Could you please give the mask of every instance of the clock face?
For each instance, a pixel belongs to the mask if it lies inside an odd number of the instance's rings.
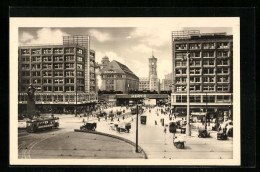
[[[152,65],[154,65],[154,62],[152,62]]]

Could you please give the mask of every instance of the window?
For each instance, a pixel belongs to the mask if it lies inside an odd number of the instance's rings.
[[[215,48],[214,43],[204,43],[203,45],[203,49],[214,49]]]
[[[39,69],[41,69],[41,64],[32,64],[32,70]]]
[[[90,72],[94,73],[95,71],[94,67],[90,67]]]
[[[186,86],[176,86],[176,90],[177,92],[181,92],[186,91]]]
[[[62,54],[63,52],[63,48],[54,48],[54,54]]]
[[[41,50],[39,49],[32,49],[31,51],[32,55],[39,54],[41,54]]]
[[[52,79],[43,79],[43,83],[46,84],[51,84],[52,83]]]
[[[77,48],[77,54],[83,54],[83,50],[79,48]]]
[[[201,98],[202,97],[198,96],[191,95],[190,98],[190,102],[201,102]]]
[[[214,57],[214,51],[207,51],[202,53],[203,58],[210,58]]]
[[[215,101],[220,102],[231,102],[231,96],[229,95],[218,95],[217,98],[217,100]]]
[[[194,85],[190,86],[190,91],[200,91],[200,86],[198,85]]]
[[[63,91],[63,87],[61,86],[57,87],[54,87],[54,91],[57,92]]]
[[[213,77],[203,77],[203,82],[206,83],[211,83],[215,82],[215,78]]]
[[[207,86],[203,86],[203,91],[215,91],[215,89],[214,85],[205,85]]]
[[[65,84],[74,84],[74,78],[69,78],[71,79],[65,79]]]
[[[43,71],[43,77],[51,77],[52,76],[52,72],[50,71]]]
[[[190,82],[195,83],[195,82],[198,83],[200,82],[200,77],[190,77]]]
[[[63,84],[63,79],[54,79],[54,84]]]
[[[227,68],[217,68],[217,73],[220,74],[228,74],[229,73],[229,69]]]
[[[84,76],[84,73],[81,71],[77,71],[77,76]]]
[[[212,96],[203,96],[203,102],[207,102],[214,103],[215,101],[215,96],[214,95]]]
[[[189,48],[192,49],[200,49],[200,44],[194,43],[190,44],[189,43]]]
[[[54,69],[63,69],[63,64],[61,63],[56,63],[58,64],[54,64]]]
[[[66,86],[65,89],[66,92],[74,91],[74,86]]]
[[[214,66],[215,65],[214,60],[203,60],[203,66]]]
[[[57,62],[62,62],[63,60],[63,56],[54,56],[54,61]]]
[[[219,77],[217,78],[217,82],[223,83],[224,82],[229,82],[229,77],[225,76],[226,77]]]
[[[228,85],[218,85],[217,87],[217,91],[221,92],[225,92],[229,91]]]
[[[32,83],[35,84],[41,84],[41,79],[32,79]]]
[[[65,48],[65,54],[75,53],[74,52],[74,48]]]
[[[43,91],[52,91],[52,87],[50,86],[43,86]]]
[[[200,66],[201,64],[202,63],[198,60],[195,60],[191,62],[190,65],[191,66]]]
[[[183,77],[179,78],[176,78],[176,82],[179,83],[186,83],[186,78],[181,78]]]
[[[52,54],[51,48],[43,48],[42,51],[43,53],[41,54]]]
[[[30,65],[28,64],[22,64],[21,67],[23,70],[26,69],[30,69]]]
[[[75,57],[73,56],[65,56],[65,61],[74,61],[75,59]]]
[[[77,57],[77,61],[80,62],[84,61],[83,60],[83,58],[81,57]],[[93,62],[92,61],[92,63],[93,63]]]
[[[65,65],[65,69],[70,69],[74,68],[74,63],[66,63]]]
[[[181,102],[182,98],[181,100],[181,95],[177,95],[176,98],[176,102]]]
[[[22,62],[30,62],[30,58],[27,56],[23,57],[21,59]]]
[[[32,76],[41,76],[41,72],[32,72]]]
[[[182,66],[186,66],[186,61],[176,61],[175,64],[176,67]]]
[[[77,64],[77,69],[83,69],[83,65],[81,64]]]
[[[29,84],[30,83],[30,79],[23,79],[22,82],[24,84]]]
[[[50,63],[46,63],[48,64],[43,64],[42,67],[44,69],[52,69],[52,64]]]
[[[24,55],[29,55],[30,53],[29,49],[21,49],[21,54]]]
[[[70,76],[74,76],[74,71],[65,71],[65,75],[66,77]]]
[[[41,57],[37,56],[33,56],[32,58],[32,62],[41,62]]]
[[[77,83],[80,84],[84,84],[84,79],[77,79]]]
[[[228,51],[217,51],[217,57],[228,57]]]
[[[187,44],[176,44],[175,46],[176,50],[186,50],[187,48]]]
[[[190,69],[190,74],[200,74],[200,69]]]
[[[52,60],[51,56],[43,56],[45,57],[41,57],[43,58],[43,62],[48,62],[52,61]]]
[[[84,87],[82,86],[78,86],[77,89],[77,91],[84,91]]]
[[[219,49],[226,48],[230,48],[228,46],[228,42],[220,42],[218,43],[217,44],[217,48],[221,48]]]
[[[176,59],[182,59],[186,58],[186,53],[176,53]]]
[[[22,74],[22,76],[30,76],[30,72],[28,71],[23,71]]]
[[[227,65],[229,65],[228,59],[221,59],[223,60],[218,60],[217,63],[218,66]]]
[[[203,74],[214,74],[214,68],[204,68],[203,70]]]
[[[54,74],[55,77],[58,77],[63,76],[63,71],[55,71]]]
[[[191,52],[190,55],[191,58],[200,58],[200,52]]]

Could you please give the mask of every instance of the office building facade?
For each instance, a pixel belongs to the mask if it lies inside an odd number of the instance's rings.
[[[171,99],[171,103],[177,113],[186,113],[187,97],[187,93],[186,89],[187,85],[187,62],[186,57],[189,52],[190,60],[190,105],[191,113],[205,111],[211,113],[211,116],[218,115],[218,117],[223,119],[232,116],[232,105],[233,83],[233,70],[232,66],[233,56],[233,36],[225,33],[216,33],[202,34],[198,31],[174,31],[172,34],[172,44],[173,62],[172,66],[173,72],[173,83]]]
[[[93,104],[98,101],[96,92],[91,92],[85,82],[90,83],[89,70],[90,69],[85,67],[90,61],[86,61],[85,48],[79,45],[73,44],[67,44],[65,45],[57,45],[35,46],[22,46],[18,47],[18,97],[19,111],[21,112],[26,110],[27,98],[27,89],[30,83],[36,88],[35,97],[35,102],[37,109],[43,112],[50,112],[65,113],[67,112],[74,113],[76,106],[81,106],[79,111],[86,111],[93,107]]]

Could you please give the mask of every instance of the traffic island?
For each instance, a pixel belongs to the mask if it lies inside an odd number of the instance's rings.
[[[135,147],[136,145],[137,144],[125,138],[114,135],[101,132],[96,131],[86,130],[74,129],[75,132],[78,132],[89,133],[101,135],[113,138],[123,141]],[[144,150],[139,146],[138,147],[138,153],[143,154],[144,158],[144,159],[148,159],[148,157]]]

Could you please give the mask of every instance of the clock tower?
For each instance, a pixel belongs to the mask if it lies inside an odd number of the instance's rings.
[[[149,80],[151,76],[152,75],[158,76],[157,75],[157,58],[153,57],[155,56],[153,54],[151,58],[149,58]]]

